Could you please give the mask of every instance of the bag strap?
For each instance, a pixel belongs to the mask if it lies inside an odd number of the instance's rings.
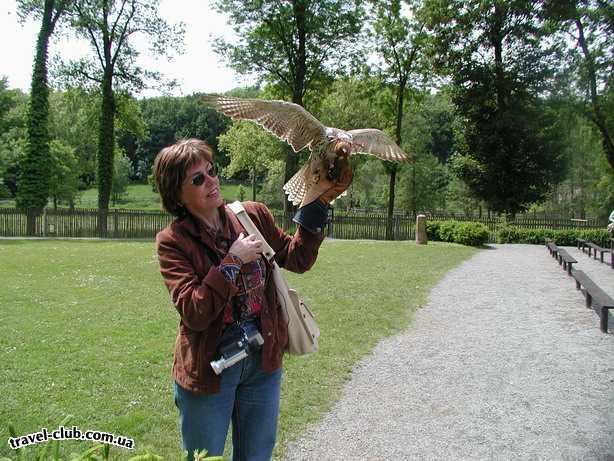
[[[246,230],[248,232],[257,236],[263,243],[263,255],[270,261],[276,264],[274,260],[275,252],[264,238],[245,210],[242,203],[239,200],[227,205],[236,216]]]

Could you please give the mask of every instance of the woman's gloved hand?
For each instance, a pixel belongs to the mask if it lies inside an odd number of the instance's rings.
[[[321,177],[319,182],[311,188],[308,194],[302,200],[300,207],[304,207],[317,199],[324,205],[328,205],[341,194],[347,190],[353,179],[353,173],[347,156],[335,158],[335,163],[333,170],[338,179],[336,181],[332,181],[326,176]]]
[[[328,212],[329,204],[346,190],[352,182],[353,174],[347,155],[343,155],[344,151],[341,151],[342,155],[339,155],[335,160],[335,164],[333,168],[333,173],[338,179],[333,181],[323,175],[317,184],[312,186],[308,194],[304,197],[298,210],[293,219],[297,223],[312,233],[318,233],[322,232],[328,216]]]

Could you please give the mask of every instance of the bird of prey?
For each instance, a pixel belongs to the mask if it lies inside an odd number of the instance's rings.
[[[311,188],[320,181],[322,175],[326,175],[327,179],[334,181],[338,173],[335,160],[339,157],[360,154],[372,154],[384,160],[399,162],[408,160],[407,156],[391,138],[378,129],[369,129],[343,130],[325,126],[303,107],[293,103],[275,100],[244,99],[231,97],[209,95],[203,97],[205,104],[212,106],[220,112],[233,119],[254,121],[279,138],[286,141],[296,153],[307,147],[311,152],[309,159],[289,181],[282,187],[293,205],[299,205]]]

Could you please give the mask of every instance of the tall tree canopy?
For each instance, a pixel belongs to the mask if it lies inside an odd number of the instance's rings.
[[[598,0],[544,0],[544,16],[551,21],[557,33],[553,38],[565,47],[564,73],[572,84],[564,87],[568,97],[577,97],[585,103],[582,112],[597,128],[601,136],[604,153],[611,167],[614,168],[614,42],[614,3]]]
[[[396,117],[395,140],[398,145],[402,147],[402,128],[404,112],[404,106],[407,90],[412,88],[421,76],[425,62],[423,50],[423,33],[424,23],[416,14],[420,5],[417,1],[407,1],[408,11],[402,11],[401,0],[392,0],[382,1],[378,0],[373,2],[374,18],[373,27],[378,53],[384,63],[381,67],[383,75],[396,87]],[[388,222],[386,233],[387,239],[392,239],[392,218],[394,209],[396,176],[398,165],[390,162],[385,162],[385,167],[390,177],[389,187]],[[412,168],[414,186],[411,190],[415,190],[415,168]]]
[[[63,66],[63,72],[68,78],[68,82],[90,83],[99,86],[101,93],[101,104],[97,154],[98,207],[102,210],[108,209],[111,192],[114,163],[116,99],[115,87],[130,91],[139,91],[151,83],[160,81],[160,74],[141,67],[135,62],[139,54],[134,42],[137,35],[144,37],[148,42],[152,53],[160,55],[170,56],[173,51],[181,51],[184,31],[182,24],[170,25],[158,15],[158,0],[74,0],[74,13],[72,25],[77,35],[89,42],[92,50],[92,56]]]
[[[358,0],[294,0],[270,1],[216,0],[212,3],[221,12],[229,15],[230,22],[239,38],[238,43],[231,43],[221,38],[216,40],[216,51],[225,58],[230,65],[240,73],[253,73],[262,80],[274,85],[282,97],[305,107],[304,98],[308,91],[316,89],[329,78],[332,72],[338,73],[351,67],[351,50],[357,49],[352,43],[362,28],[363,11]],[[288,150],[284,182],[289,180],[297,168],[299,158]]]
[[[487,202],[491,210],[513,214],[524,210],[532,203],[541,200],[552,186],[560,181],[564,172],[564,162],[554,118],[537,95],[546,90],[550,74],[548,59],[549,51],[543,45],[544,32],[539,21],[538,4],[528,0],[473,0],[469,1],[427,0],[425,12],[428,18],[436,57],[440,69],[449,75],[453,82],[453,101],[461,118],[461,127],[457,152],[453,159],[452,168],[477,197]]]

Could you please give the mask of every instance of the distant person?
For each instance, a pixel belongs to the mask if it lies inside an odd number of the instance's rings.
[[[614,210],[613,210],[610,215],[609,218],[609,223],[607,228],[610,233],[613,237],[614,235]]]
[[[267,461],[271,458],[276,438],[280,394],[282,357],[288,340],[287,326],[277,307],[276,292],[271,275],[272,265],[262,254],[263,242],[254,235],[248,235],[232,212],[224,204],[213,162],[214,150],[202,140],[186,139],[162,149],[156,158],[154,167],[156,183],[164,208],[177,218],[158,234],[156,240],[161,274],[180,317],[173,364],[174,400],[180,414],[182,444],[191,461],[195,450],[207,450],[209,456],[222,456],[229,425],[232,420],[233,460]],[[275,259],[280,266],[299,273],[310,269],[316,261],[328,213],[328,204],[348,187],[353,177],[346,158],[339,160],[340,178],[335,184],[325,179],[301,205],[294,218],[298,225],[295,235],[289,235],[276,226],[272,215],[264,204],[246,201],[244,207],[254,223],[276,254]],[[248,337],[264,341],[249,349],[248,356],[217,374],[210,363],[220,358],[220,349],[238,345],[238,339]]]

